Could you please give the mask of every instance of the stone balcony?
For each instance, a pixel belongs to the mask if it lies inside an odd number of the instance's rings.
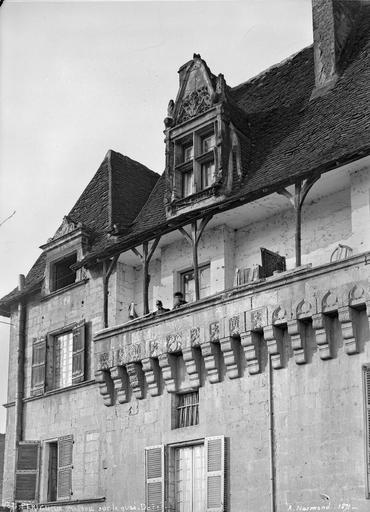
[[[148,315],[124,324],[108,328],[96,333],[94,340],[96,379],[106,406],[127,402],[133,394],[138,399],[161,394],[165,388],[169,393],[178,391],[178,357],[186,369],[188,388],[197,389],[205,379],[212,383],[263,372],[270,357],[272,368],[277,370],[286,366],[290,359],[299,365],[309,363],[314,352],[323,360],[337,357],[339,352],[351,355],[361,352],[369,337],[370,295],[370,253],[363,253],[337,262],[315,267],[305,266],[223,292],[158,316]]]

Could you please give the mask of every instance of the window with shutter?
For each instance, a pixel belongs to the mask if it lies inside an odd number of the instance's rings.
[[[205,439],[206,455],[206,512],[224,512],[224,486],[225,464],[225,440],[224,436],[217,436],[213,437],[209,437]]]
[[[58,438],[58,462],[57,485],[57,500],[63,500],[70,499],[72,494],[72,467],[73,436],[69,435]]]
[[[83,381],[85,376],[85,322],[83,321],[76,326],[73,330],[73,344],[72,367],[72,385]]]
[[[365,406],[364,408],[365,412],[365,421],[366,443],[366,490],[367,498],[370,498],[370,365],[367,365],[364,369],[364,384]]]
[[[38,497],[39,466],[40,452],[40,442],[36,441],[23,441],[18,443],[16,457],[16,467],[14,502],[33,502],[37,501]]]
[[[36,338],[33,340],[32,351],[32,364],[31,387],[31,395],[36,396],[44,393],[45,387],[45,377],[46,355],[46,336],[41,338]]]
[[[165,469],[164,456],[165,451],[163,445],[156,446],[145,448],[145,470],[146,480],[145,484],[146,488],[146,505],[149,510],[164,512],[165,501],[164,490],[164,467]]]

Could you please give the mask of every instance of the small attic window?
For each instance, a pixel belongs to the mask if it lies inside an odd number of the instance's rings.
[[[77,253],[74,253],[67,256],[62,259],[55,262],[51,264],[51,291],[55,291],[75,283],[76,279],[76,271],[72,270],[70,267],[77,262]]]

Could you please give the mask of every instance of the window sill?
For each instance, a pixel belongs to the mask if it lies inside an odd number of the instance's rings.
[[[85,278],[72,284],[54,291],[47,294],[41,297],[40,301],[45,301],[60,294],[64,293],[80,286],[84,285],[88,282],[89,278]]]
[[[172,202],[172,206],[176,208],[178,207],[185,206],[194,202],[196,202],[209,197],[214,196],[218,187],[216,184],[212,184],[211,186],[182,198],[175,200]]]
[[[104,502],[106,499],[105,497],[99,497],[95,498],[80,499],[74,500],[64,500],[49,502],[43,502],[38,504],[40,508],[41,507],[43,508],[50,507],[56,507],[61,506],[76,505],[94,503]]]
[[[85,387],[95,384],[95,380],[91,379],[74,385],[62,388],[54,389],[55,390],[46,391],[45,393],[35,396],[28,397],[22,400],[25,402],[33,401],[39,399],[44,398],[65,392],[71,391]]]

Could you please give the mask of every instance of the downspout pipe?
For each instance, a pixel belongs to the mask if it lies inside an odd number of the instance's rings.
[[[17,443],[23,439],[23,409],[24,387],[24,370],[25,350],[26,328],[26,304],[25,299],[21,299],[18,305],[18,313],[17,334],[16,338],[17,342],[16,348],[17,352],[17,374],[15,394],[15,442]],[[25,283],[25,276],[21,274],[19,276],[19,292],[23,291]]]
[[[24,406],[23,402],[24,394],[24,369],[25,353],[26,331],[26,298],[21,298],[18,304],[18,317],[16,337],[16,350],[17,364],[15,390],[15,409],[14,432],[14,471],[13,494],[13,501],[15,504],[16,492],[16,456],[18,443],[23,440],[24,433],[23,430]],[[21,293],[23,291],[25,284],[25,276],[20,273],[18,289]],[[14,510],[18,511],[20,508],[18,503]]]
[[[275,425],[274,412],[273,389],[273,370],[271,358],[271,354],[269,354],[268,359],[268,389],[269,395],[268,399],[269,411],[269,437],[270,459],[270,480],[271,484],[270,495],[270,506],[271,512],[276,512],[277,509],[276,504],[276,467],[275,450],[276,446],[275,439]]]

